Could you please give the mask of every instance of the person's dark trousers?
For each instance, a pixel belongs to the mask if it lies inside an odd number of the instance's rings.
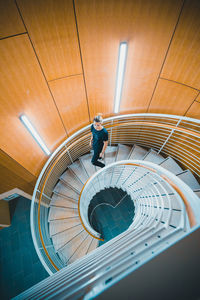
[[[93,165],[101,167],[101,168],[105,167],[105,164],[102,163],[98,161],[99,157],[100,152],[101,154],[101,150],[99,151],[95,151],[94,149],[94,153],[91,161]]]

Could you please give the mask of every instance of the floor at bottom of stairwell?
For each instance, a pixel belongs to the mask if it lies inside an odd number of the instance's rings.
[[[97,194],[93,199],[96,203],[95,204],[96,208],[94,211],[92,219],[93,228],[100,232],[101,232],[102,236],[105,240],[99,242],[99,247],[105,243],[118,235],[128,229],[132,222],[134,217],[134,206],[133,202],[130,197],[126,193],[119,189],[115,188],[109,188]],[[103,203],[107,203],[107,205],[98,205]]]
[[[48,275],[40,261],[35,250],[32,240],[30,226],[30,209],[31,201],[22,197],[18,197],[10,202],[11,226],[0,230],[0,298],[3,300],[10,299],[47,277]]]

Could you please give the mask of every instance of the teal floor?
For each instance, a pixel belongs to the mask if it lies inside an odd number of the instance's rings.
[[[11,219],[11,226],[0,230],[0,299],[3,300],[10,299],[37,283],[48,276],[37,255],[32,240],[30,228],[30,207],[31,201],[21,197],[19,197],[9,202],[10,206]]]
[[[100,242],[99,246],[105,243],[118,235],[128,229],[132,222],[134,217],[134,205],[129,195],[125,192],[120,189],[114,188],[110,188],[102,191],[96,194],[93,199],[90,205],[89,210],[89,219],[91,224],[94,229],[101,233],[102,238],[104,238],[104,241]]]

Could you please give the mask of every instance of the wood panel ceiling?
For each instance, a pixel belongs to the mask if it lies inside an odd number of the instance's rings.
[[[178,24],[171,44],[161,76],[162,77],[184,84],[197,89],[200,89],[200,1],[191,0],[193,1],[186,1]]]
[[[47,80],[51,80],[60,78],[71,75],[82,73],[82,70],[78,43],[73,5],[73,1],[53,0],[36,0],[32,1],[22,0],[18,0],[17,2],[25,24],[34,48],[36,52]]]
[[[0,39],[11,36],[19,34],[26,32],[26,30],[23,23],[21,18],[18,12],[15,2],[12,0],[0,0]]]
[[[89,120],[88,110],[87,105],[86,98],[84,90],[83,75],[72,76],[52,81],[49,84],[52,92],[55,99],[63,121],[67,130],[68,134],[72,134],[75,131],[86,125],[85,120]]]
[[[1,93],[1,112],[0,125],[1,149],[35,175],[37,175],[38,168],[43,161],[45,156],[32,137],[19,120],[19,116],[25,112],[38,131],[44,139],[48,147],[52,150],[59,144],[61,138],[65,137],[65,131],[46,83],[39,67],[27,35],[14,36],[16,37],[1,40],[1,53],[0,57],[1,75],[0,87]]]
[[[200,118],[200,40],[199,36],[200,20],[200,0],[106,0],[0,0],[0,66],[2,75],[0,84],[1,90],[0,100],[1,104],[1,137],[0,148],[33,175],[37,175],[46,157],[18,119],[20,113],[25,113],[29,116],[51,151],[65,138],[81,127],[88,124],[92,119],[95,113],[102,112],[104,117],[113,115],[113,111],[118,50],[120,41],[128,41],[127,65],[120,113],[153,112],[179,114]]]
[[[165,80],[161,79],[159,79],[156,90],[155,92],[148,111],[151,112],[158,113],[162,113],[164,110],[166,114],[171,114],[184,115],[188,108],[196,97],[197,97],[198,93],[199,92],[195,90],[183,85],[175,83],[172,81]]]

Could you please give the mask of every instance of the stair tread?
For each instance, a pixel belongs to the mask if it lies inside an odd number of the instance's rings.
[[[165,158],[152,149],[151,149],[146,155],[143,159],[144,161],[148,161],[156,164],[159,164],[165,160]]]
[[[87,181],[88,177],[88,176],[84,168],[79,160],[76,161],[72,164],[69,166],[69,170],[70,169],[73,171],[83,184]]]
[[[75,207],[76,207],[75,204],[78,205],[76,200],[74,200],[70,198],[66,199],[68,198],[61,196],[63,195],[53,194],[53,197],[52,195],[50,206],[54,205],[57,206]]]
[[[112,163],[115,162],[117,151],[118,148],[113,146],[109,146],[106,148],[105,157],[105,164],[107,165]]]
[[[176,162],[172,157],[167,157],[164,161],[160,163],[160,166],[171,172],[175,174],[175,175],[183,171],[182,169]]]
[[[77,178],[70,169],[68,169],[61,175],[60,180],[64,180],[65,183],[70,186],[76,190],[80,192],[83,186],[83,182],[82,184],[81,181],[77,179]]]
[[[179,174],[177,174],[178,179],[179,178],[187,184],[192,190],[196,190],[200,189],[200,185],[190,170],[186,170]]]
[[[67,208],[50,207],[49,213],[48,220],[49,221],[57,219],[62,219],[76,216],[78,215],[78,211],[77,206],[71,209]]]
[[[137,145],[134,145],[133,148],[132,153],[131,151],[129,159],[132,160],[142,160],[145,155],[146,155],[147,151],[147,150]]]
[[[98,247],[99,241],[99,240],[93,238],[92,242],[88,250],[88,253],[92,252],[94,250]]]
[[[78,200],[79,199],[79,195],[78,190],[76,193],[72,188],[68,187],[60,181],[59,181],[55,187],[53,192],[54,192],[58,193],[67,197],[67,196],[75,200]]]
[[[70,258],[68,261],[68,264],[72,263],[77,260],[84,256],[88,253],[88,249],[90,245],[92,238],[89,234],[88,237],[87,235],[84,241],[83,239],[83,241],[78,248]]]
[[[73,238],[74,237],[78,235],[83,229],[82,225],[81,224],[77,226],[67,230],[68,231],[61,232],[51,237],[54,245],[54,247],[56,250],[56,251],[60,249],[62,247],[68,242],[70,242]]]
[[[81,223],[79,218],[71,218],[73,219],[63,220],[57,220],[56,222],[52,221],[54,222],[49,222],[49,228],[50,236],[51,236],[58,233],[68,229],[74,226],[76,226]]]
[[[89,177],[91,177],[96,171],[95,167],[93,166],[95,165],[92,165],[91,161],[93,154],[91,153],[89,154],[87,154],[79,158],[84,166],[86,171],[87,171]]]
[[[130,152],[132,148],[132,146],[122,145],[124,144],[118,144],[118,150],[117,154],[116,161],[124,160],[128,159]]]
[[[87,237],[88,233],[84,230],[82,231],[70,241],[62,248],[59,250],[57,251],[60,253],[65,257],[66,261],[67,262],[77,249],[86,237]]]

